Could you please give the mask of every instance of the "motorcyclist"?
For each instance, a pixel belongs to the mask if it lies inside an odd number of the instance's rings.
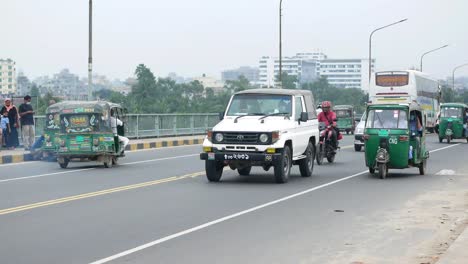
[[[340,135],[339,132],[336,121],[337,121],[336,115],[331,109],[331,102],[329,101],[323,101],[321,106],[322,110],[322,112],[318,114],[318,122],[323,122],[328,128],[328,126],[332,126],[333,127],[332,134],[332,138],[330,139],[333,147],[336,149],[338,148],[338,140]]]

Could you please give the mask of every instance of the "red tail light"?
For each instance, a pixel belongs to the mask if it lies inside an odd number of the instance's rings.
[[[405,135],[401,135],[400,137],[399,135],[399,141],[408,141],[409,139],[409,137]]]

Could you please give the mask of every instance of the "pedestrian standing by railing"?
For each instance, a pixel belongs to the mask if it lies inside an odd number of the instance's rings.
[[[33,108],[31,104],[31,96],[27,95],[24,98],[24,103],[19,106],[19,112],[21,124],[21,128],[23,143],[25,150],[29,150],[32,146],[34,143],[35,138],[34,117],[34,112]]]
[[[6,143],[8,136],[11,132],[11,130],[8,115],[8,111],[5,110],[4,113],[1,113],[0,120],[0,149],[3,147],[4,143],[5,140],[5,144]]]
[[[17,129],[19,126],[19,121],[18,112],[16,106],[13,105],[10,98],[6,98],[4,102],[5,102],[5,104],[0,111],[2,114],[6,111],[8,112],[8,116],[10,125],[11,132],[8,134],[6,143],[6,147],[11,150],[13,150],[17,147],[19,146],[18,135]]]

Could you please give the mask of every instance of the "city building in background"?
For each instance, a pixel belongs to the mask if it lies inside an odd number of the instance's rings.
[[[320,61],[319,74],[320,77],[326,77],[329,83],[330,84],[338,88],[352,88],[361,89],[367,92],[369,88],[368,59],[328,59]],[[374,67],[375,59],[372,63],[371,71],[374,72]]]
[[[17,90],[16,75],[16,64],[13,60],[9,59],[0,59],[0,94],[7,95],[11,95],[16,94]]]
[[[16,94],[21,96],[21,95],[25,96],[24,95],[30,94],[32,84],[28,77],[21,71],[19,71],[17,77],[17,90]]]
[[[224,85],[222,81],[217,79],[213,77],[206,76],[206,74],[201,75],[203,76],[193,78],[193,81],[197,81],[201,83],[205,89],[205,90],[208,89],[208,88],[213,90],[214,94],[218,94],[222,92],[224,89]]]
[[[257,84],[259,81],[259,69],[254,67],[243,66],[236,69],[226,70],[221,73],[221,79],[223,82],[230,81],[238,80],[240,76],[244,76],[251,84]]]
[[[319,77],[326,77],[329,83],[334,86],[340,88],[356,88],[368,91],[368,59],[331,59],[325,54],[321,52],[314,53],[298,53],[292,57],[284,57],[282,61],[282,71],[288,75],[297,77],[298,81],[297,85],[316,81]],[[275,86],[277,78],[279,74],[279,59],[276,57],[264,56],[259,59],[259,83],[261,87],[269,88]],[[374,59],[371,67],[373,73],[375,60]]]

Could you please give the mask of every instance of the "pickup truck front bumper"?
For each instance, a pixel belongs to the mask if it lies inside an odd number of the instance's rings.
[[[281,153],[261,153],[255,152],[257,153],[245,152],[231,152],[225,151],[227,152],[218,152],[200,153],[200,160],[213,160],[223,162],[227,164],[231,162],[237,162],[248,163],[254,165],[258,165],[273,164],[271,165],[281,164],[282,160],[282,156]]]

